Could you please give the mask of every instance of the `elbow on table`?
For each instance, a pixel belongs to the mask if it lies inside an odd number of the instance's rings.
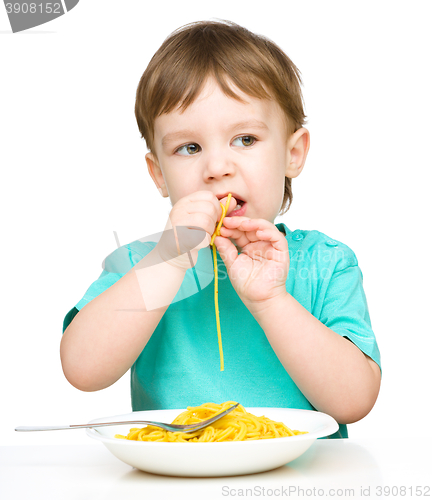
[[[339,412],[334,412],[331,416],[340,424],[351,424],[359,421],[366,417],[371,410],[374,405],[363,404],[365,405],[355,405],[355,407],[348,407]]]
[[[91,371],[92,370],[86,370],[80,361],[72,356],[68,351],[66,347],[61,342],[60,349],[60,355],[62,368],[65,378],[72,386],[81,391],[86,392],[94,392],[109,387],[113,383],[106,383],[99,381]]]
[[[351,395],[348,401],[344,402],[339,409],[332,414],[336,421],[341,424],[350,424],[361,420],[369,414],[376,402],[380,390],[381,378],[381,372],[378,366],[374,363],[375,367],[371,364],[373,373],[371,381],[368,387],[365,389],[363,394],[356,393]]]
[[[90,377],[83,376],[82,371],[81,373],[77,370],[75,370],[68,366],[68,364],[62,361],[62,367],[64,375],[67,381],[75,388],[81,391],[86,392],[94,392],[102,389],[105,387],[100,387],[95,384],[93,379]]]
[[[63,366],[63,372],[67,381],[75,388],[81,391],[86,392],[95,392],[104,388],[105,387],[99,387],[72,373],[69,373]]]

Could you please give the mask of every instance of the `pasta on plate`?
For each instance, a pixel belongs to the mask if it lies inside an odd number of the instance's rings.
[[[273,421],[265,416],[258,417],[247,412],[243,406],[239,405],[236,409],[211,425],[193,433],[175,432],[170,432],[151,425],[143,428],[132,428],[126,436],[116,434],[115,438],[139,441],[166,442],[214,442],[245,441],[288,437],[308,433],[296,430],[292,430],[282,423]],[[208,403],[195,407],[190,407],[175,418],[172,424],[194,424],[210,418],[230,408],[235,402],[230,401],[220,404]]]

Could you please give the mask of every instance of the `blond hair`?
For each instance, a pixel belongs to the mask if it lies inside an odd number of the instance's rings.
[[[178,107],[183,111],[195,101],[208,77],[213,77],[227,96],[242,101],[232,89],[231,83],[249,96],[262,99],[275,99],[281,108],[287,120],[287,128],[289,136],[305,124],[306,118],[303,107],[300,72],[284,52],[272,41],[232,22],[226,21],[203,21],[188,24],[174,31],[163,43],[151,60],[140,80],[136,93],[135,114],[139,129],[146,142],[148,149],[154,153],[154,124],[157,117]],[[292,200],[291,179],[286,177],[284,196],[280,212],[281,215],[288,210]]]

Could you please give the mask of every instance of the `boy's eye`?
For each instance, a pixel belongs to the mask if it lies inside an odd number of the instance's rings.
[[[233,141],[233,145],[238,146],[251,146],[256,142],[256,138],[252,136],[240,136],[242,137],[238,137]]]
[[[192,144],[187,144],[177,149],[176,152],[177,153],[181,155],[193,155],[199,152],[201,149],[199,145],[194,143],[190,143]]]

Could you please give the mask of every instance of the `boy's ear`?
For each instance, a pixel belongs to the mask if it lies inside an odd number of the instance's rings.
[[[167,197],[168,193],[166,187],[165,182],[157,157],[152,153],[147,153],[145,157],[149,173],[155,184],[158,190],[163,197]]]
[[[293,178],[297,177],[302,171],[306,160],[310,145],[310,136],[309,131],[305,128],[300,128],[289,137],[287,145],[287,163],[285,175],[286,177]]]

